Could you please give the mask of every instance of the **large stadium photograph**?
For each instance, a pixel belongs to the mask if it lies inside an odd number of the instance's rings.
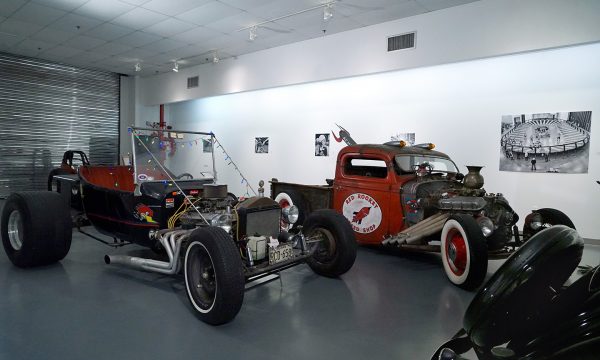
[[[577,112],[567,112],[506,115],[502,115],[500,154],[500,171],[548,173],[587,173],[589,160],[589,144],[591,133],[591,111],[581,111]]]

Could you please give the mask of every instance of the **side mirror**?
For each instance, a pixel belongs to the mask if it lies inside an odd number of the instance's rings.
[[[458,181],[462,181],[464,179],[465,175],[459,172],[460,173],[456,173],[455,178]]]

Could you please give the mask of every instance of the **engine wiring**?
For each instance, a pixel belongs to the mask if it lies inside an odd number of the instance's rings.
[[[186,197],[182,203],[172,216],[169,219],[167,224],[169,229],[173,229],[175,226],[177,220],[185,213],[186,213],[190,206],[194,206],[195,208],[196,203],[200,201],[202,199],[200,198],[196,199],[194,202],[190,202],[187,197]]]

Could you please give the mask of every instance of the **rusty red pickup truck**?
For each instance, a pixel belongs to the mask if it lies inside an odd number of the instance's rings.
[[[468,290],[479,288],[487,273],[488,259],[507,257],[523,242],[539,231],[552,225],[561,224],[575,228],[570,219],[559,210],[546,208],[533,211],[526,217],[522,235],[518,230],[516,224],[519,218],[501,193],[487,193],[483,187],[483,178],[479,171],[481,167],[470,166],[467,174],[463,175],[449,156],[433,149],[434,145],[430,143],[409,146],[403,141],[380,144],[351,145],[342,149],[337,156],[335,179],[326,180],[327,185],[303,185],[271,180],[271,197],[284,208],[294,205],[299,209],[299,224],[313,211],[320,209],[333,209],[344,215],[353,228],[357,242],[364,245],[380,245],[415,251],[440,252],[446,275],[453,284]]]

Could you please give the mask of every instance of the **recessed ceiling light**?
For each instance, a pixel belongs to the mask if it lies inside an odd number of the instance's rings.
[[[136,72],[140,72],[142,69],[141,65],[139,62],[135,64],[134,68]]]
[[[178,62],[176,61],[174,61],[174,65],[172,70],[175,72],[178,72],[179,70]]]
[[[212,58],[213,63],[218,63],[220,60],[217,54],[217,51],[215,51],[213,55],[213,60]]]
[[[257,26],[254,26],[249,29],[249,39],[250,41],[254,41],[256,39],[257,35]]]
[[[333,3],[329,3],[323,7],[323,20],[326,21],[327,21],[333,17]]]

